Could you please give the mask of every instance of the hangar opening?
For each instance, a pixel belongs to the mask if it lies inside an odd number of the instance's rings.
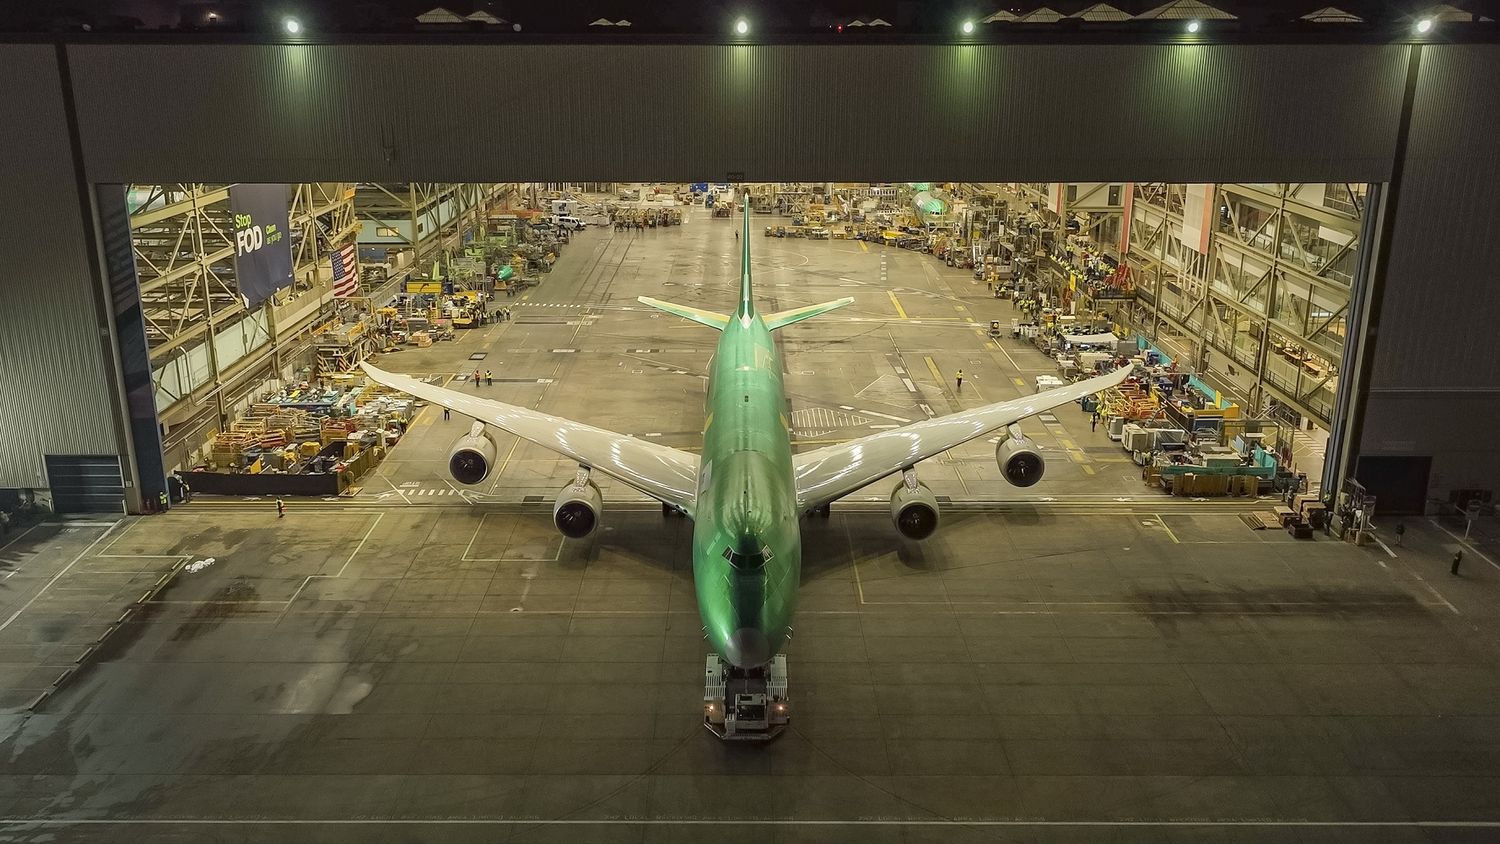
[[[1102,500],[1173,494],[1197,498],[1318,492],[1335,472],[1327,453],[1344,378],[1371,191],[1365,184],[973,183],[333,183],[289,184],[137,184],[100,187],[100,207],[123,201],[139,298],[161,465],[173,500],[193,494],[441,497],[483,495],[489,500],[541,500],[574,471],[570,462],[523,444],[470,492],[449,471],[461,424],[423,418],[420,405],[365,380],[361,361],[521,406],[538,407],[683,449],[696,446],[713,332],[665,321],[635,300],[646,295],[720,311],[734,294],[740,216],[748,197],[757,296],[782,309],[847,295],[857,304],[782,335],[793,448],[810,449],[1071,382],[1126,361],[1139,365],[1138,380],[1022,424],[1048,468],[1042,480],[1008,485],[999,436],[958,448],[923,474],[942,500]]]

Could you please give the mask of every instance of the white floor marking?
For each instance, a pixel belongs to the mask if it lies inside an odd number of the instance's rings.
[[[65,575],[101,541],[107,537],[119,525],[119,521],[113,523],[62,569],[55,574],[42,588],[4,621],[0,623],[0,631],[5,630],[20,617],[20,615],[34,603]]]
[[[296,600],[312,579],[328,579],[341,577],[354,558],[364,546],[384,516],[384,512],[378,513],[361,539],[339,570],[332,575],[308,575],[290,597],[284,602],[285,606],[278,621],[289,613]]]
[[[1475,547],[1468,541],[1450,531],[1439,523],[1434,519],[1427,520],[1434,526],[1441,530],[1456,541],[1467,551],[1477,556],[1495,568],[1500,569],[1500,565],[1494,560]]]

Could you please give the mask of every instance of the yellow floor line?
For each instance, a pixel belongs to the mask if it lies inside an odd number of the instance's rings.
[[[931,356],[923,356],[937,384],[940,386],[944,383],[941,372]]]
[[[905,320],[909,318],[893,291],[888,291],[888,295],[898,314],[900,319]]]
[[[859,241],[859,245],[862,251],[867,252],[869,251],[868,245],[863,241]]]
[[[1091,466],[1087,464],[1083,464],[1082,468],[1086,474],[1092,476],[1096,475],[1096,470]]]

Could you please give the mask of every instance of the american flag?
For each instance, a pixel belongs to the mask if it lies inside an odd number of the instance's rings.
[[[352,242],[332,253],[331,258],[333,277],[333,286],[334,296],[340,298],[357,296],[359,292],[358,266],[356,261],[355,246]]]

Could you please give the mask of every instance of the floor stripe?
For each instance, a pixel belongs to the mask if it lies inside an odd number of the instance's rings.
[[[924,359],[937,384],[941,387],[944,382],[940,371],[933,358],[929,355],[924,355]]]
[[[1153,514],[1158,521],[1158,522],[1168,534],[1174,544],[1181,544],[1179,540],[1167,524],[1162,516],[1158,514]]]
[[[1447,534],[1459,543],[1461,547],[1488,563],[1495,568],[1500,569],[1500,565],[1473,545],[1467,540],[1450,531],[1434,519],[1429,519],[1430,523]]]
[[[71,561],[64,568],[59,571],[34,595],[4,621],[0,626],[0,631],[5,630],[20,617],[22,613],[40,598],[96,546],[112,532],[119,523],[118,521],[105,530]]]
[[[905,320],[909,319],[908,314],[907,314],[893,291],[888,291],[888,295],[900,319]]]

